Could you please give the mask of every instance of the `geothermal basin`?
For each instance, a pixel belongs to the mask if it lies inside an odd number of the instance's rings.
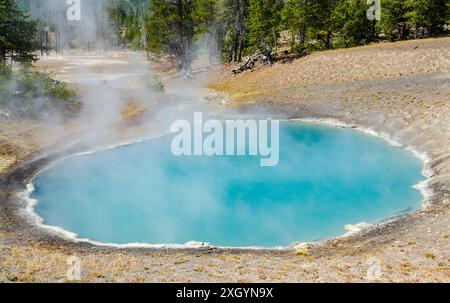
[[[346,225],[353,225],[363,222],[374,223],[384,219],[412,212],[420,208],[423,198],[420,191],[413,187],[425,179],[422,174],[423,163],[411,153],[380,138],[367,135],[359,131],[296,121],[282,123],[280,127],[280,163],[273,167],[261,167],[259,157],[243,156],[228,157],[222,156],[175,157],[171,151],[172,134],[165,136],[97,152],[72,156],[59,161],[39,173],[33,180],[34,188],[30,198],[37,201],[33,211],[43,220],[44,225],[64,228],[73,237],[104,243],[126,244],[137,243],[182,245],[194,241],[222,247],[285,247],[295,242],[321,241],[346,234]]]

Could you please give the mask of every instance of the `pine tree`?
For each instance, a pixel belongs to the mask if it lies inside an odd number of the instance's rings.
[[[307,29],[311,23],[311,16],[310,12],[309,7],[312,1],[310,0],[288,0],[283,9],[281,14],[282,18],[282,22],[285,28],[291,31],[292,37],[291,45],[294,46],[299,43],[301,47],[304,47],[307,39]]]
[[[13,0],[0,0],[0,62],[5,62],[7,58],[8,58],[14,61],[22,62],[33,61],[37,59],[35,52],[40,49],[40,46],[37,39],[37,22],[31,21],[24,11],[18,8],[18,7]]]
[[[414,39],[422,36],[431,36],[443,33],[445,25],[449,18],[449,13],[448,0],[404,0],[404,4],[407,10],[406,16],[406,23]]]
[[[105,7],[110,20],[110,24],[114,26],[122,41],[129,45],[131,49],[138,50],[144,49],[147,47],[145,21],[148,17],[149,5],[149,0],[110,0]]]
[[[224,0],[224,13],[223,20],[226,33],[224,39],[223,47],[224,51],[227,55],[228,62],[241,62],[245,50],[247,39],[247,20],[249,0]]]
[[[146,23],[147,33],[147,42],[149,51],[159,54],[168,54],[173,56],[179,63],[180,70],[188,71],[191,69],[192,59],[192,52],[194,33],[194,22],[193,18],[194,0],[152,0],[150,4],[150,15]]]
[[[407,20],[405,16],[407,12],[406,6],[404,4],[405,0],[384,0],[382,3],[382,18],[377,26],[382,32],[388,40],[392,41],[397,40],[404,39],[408,37],[408,29],[406,26],[406,22]]]
[[[215,64],[220,54],[221,41],[223,37],[223,30],[221,25],[222,21],[222,12],[220,0],[196,0],[195,4],[196,4],[193,14],[195,25],[195,31],[198,39],[202,40],[205,46],[208,50],[210,64]]]
[[[367,18],[367,12],[369,8],[366,0],[348,0],[344,1],[340,1],[334,9],[332,18],[334,30],[337,36],[336,39],[336,47],[349,47],[357,45],[366,44],[375,38],[375,21],[372,21]]]
[[[248,47],[253,51],[258,50],[265,52],[275,47],[278,39],[281,26],[281,10],[283,6],[283,2],[280,0],[250,0],[248,23],[248,37],[249,43]]]
[[[338,0],[289,0],[285,6],[282,13],[283,19],[283,23],[288,29],[293,31],[294,34],[293,45],[295,45],[297,41],[301,49],[307,48],[306,47],[307,42],[311,42],[315,47],[320,49],[325,48],[330,49],[333,43],[334,25],[333,15],[335,7],[337,6]]]

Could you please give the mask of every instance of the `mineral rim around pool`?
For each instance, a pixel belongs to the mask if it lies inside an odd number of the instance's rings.
[[[425,179],[421,174],[423,163],[404,149],[387,144],[384,140],[355,131],[296,122],[287,122],[281,124],[279,165],[272,167],[261,167],[259,157],[175,157],[170,150],[172,135],[96,153],[71,157],[57,163],[36,177],[33,198],[39,201],[35,210],[44,220],[46,225],[57,226],[78,234],[80,238],[109,243],[183,244],[193,240],[220,246],[258,246],[265,247],[286,246],[297,241],[318,241],[345,234],[345,225],[379,221],[386,218],[410,212],[420,207],[422,199],[420,192],[412,187]]]

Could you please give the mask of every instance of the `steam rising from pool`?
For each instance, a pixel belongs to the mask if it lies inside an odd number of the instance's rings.
[[[172,136],[167,136],[92,154],[72,157],[57,163],[36,177],[33,198],[39,201],[35,209],[47,225],[62,227],[85,238],[104,243],[117,243],[184,244],[191,241],[208,242],[218,246],[248,247],[253,246],[264,247],[287,246],[292,243],[324,240],[344,234],[346,225],[364,222],[376,222],[382,219],[410,212],[420,207],[422,196],[413,186],[425,178],[421,175],[422,162],[404,149],[387,144],[384,140],[354,131],[297,122],[286,122],[281,125],[279,166],[273,167],[260,167],[258,158],[246,157],[175,157],[170,151]]]

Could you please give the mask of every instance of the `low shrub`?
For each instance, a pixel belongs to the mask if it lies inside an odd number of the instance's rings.
[[[17,116],[25,116],[33,118],[39,118],[57,113],[67,116],[75,115],[81,108],[81,104],[78,99],[76,91],[65,83],[53,79],[52,75],[35,71],[29,65],[23,65],[14,70],[9,66],[5,64],[0,64],[0,103],[7,111]]]

